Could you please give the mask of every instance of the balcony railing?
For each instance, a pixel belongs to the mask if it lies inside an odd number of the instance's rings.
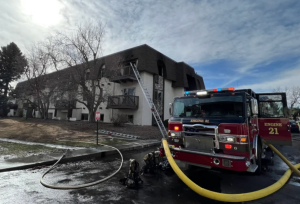
[[[124,95],[119,95],[117,96],[109,96],[108,99],[108,103],[107,108],[118,109],[138,109],[139,99],[139,97],[138,96]]]
[[[55,105],[54,105],[56,109],[72,109],[76,108],[76,101],[74,100],[68,101],[70,100],[56,100]]]
[[[32,103],[23,103],[22,107],[23,105],[23,109],[34,108],[36,108],[36,104]]]
[[[119,83],[125,83],[129,81],[136,81],[136,78],[132,69],[130,66],[126,66],[126,67],[121,68],[111,80],[111,81]]]

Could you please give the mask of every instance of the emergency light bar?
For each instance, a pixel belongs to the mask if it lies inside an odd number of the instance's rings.
[[[200,91],[195,94],[199,95],[207,95],[207,91]]]
[[[235,89],[234,87],[230,87],[228,88],[218,88],[206,90],[201,90],[189,91],[185,91],[185,96],[192,95],[196,95],[201,96],[209,94],[207,93],[217,92],[230,91],[234,91]]]

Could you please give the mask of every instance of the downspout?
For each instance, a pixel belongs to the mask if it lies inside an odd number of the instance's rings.
[[[115,83],[114,81],[113,90],[113,97],[115,94]],[[111,110],[111,118],[113,118],[113,107]]]

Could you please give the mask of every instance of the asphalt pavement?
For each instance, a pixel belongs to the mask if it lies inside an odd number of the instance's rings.
[[[87,188],[75,190],[55,190],[46,188],[39,183],[40,177],[48,168],[48,167],[0,173],[0,193],[1,203],[5,204],[16,203],[124,203],[141,204],[156,203],[221,203],[200,196],[187,187],[172,171],[160,171],[155,174],[142,176],[144,183],[139,189],[128,189],[117,182],[125,176],[128,170],[129,163],[129,159],[134,158],[143,165],[142,159],[146,153],[157,148],[151,148],[128,152],[124,154],[124,164],[120,172],[116,176],[102,184]],[[261,189],[273,184],[287,169],[286,165],[276,156],[273,166],[261,176],[257,176],[247,173],[238,173],[227,171],[219,171],[196,168],[188,169],[181,165],[180,166],[189,178],[202,187],[213,191],[225,193],[244,193]],[[45,181],[55,185],[76,185],[91,182],[106,177],[118,168],[120,161],[119,155],[111,155],[99,160],[89,159],[91,160],[69,163],[60,165],[45,177]],[[281,189],[272,195],[249,203],[265,204],[282,203],[300,203],[300,178],[293,175],[293,178]],[[299,152],[300,142],[294,142],[294,147],[276,147],[293,163],[300,163]]]

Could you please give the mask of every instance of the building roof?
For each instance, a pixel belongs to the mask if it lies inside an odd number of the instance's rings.
[[[177,62],[146,44],[138,46],[121,51],[98,58],[97,61],[98,70],[91,70],[90,75],[96,78],[98,75],[102,66],[104,63],[107,70],[111,67],[115,67],[118,60],[127,61],[138,59],[138,70],[141,72],[147,72],[153,74],[159,74],[159,70],[158,65],[165,67],[164,68],[164,78],[172,81],[172,87],[180,87],[189,88],[189,77],[195,78],[197,89],[205,89],[204,82],[202,76],[198,75],[193,68],[184,62]],[[59,71],[48,74],[48,76],[55,78],[61,74],[65,74],[75,68],[73,67],[69,67]],[[27,83],[26,82],[20,82],[17,86],[20,84]]]

